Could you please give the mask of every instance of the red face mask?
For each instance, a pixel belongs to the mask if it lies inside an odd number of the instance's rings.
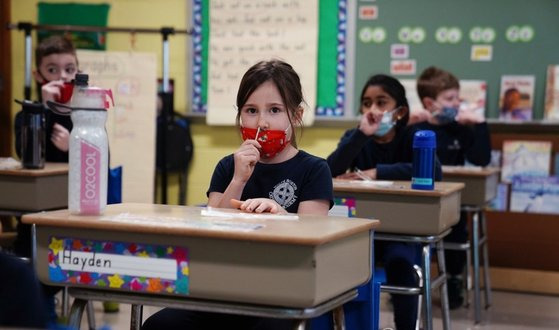
[[[286,132],[288,128],[284,130],[261,130],[258,134],[258,138],[256,139],[257,129],[256,128],[252,128],[240,127],[243,141],[250,139],[254,140],[255,138],[261,146],[260,154],[262,158],[273,158],[277,154],[283,150],[290,142],[290,137],[288,140]]]

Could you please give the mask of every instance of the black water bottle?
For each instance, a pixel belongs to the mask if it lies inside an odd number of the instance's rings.
[[[40,103],[32,102],[25,100],[23,102],[19,102],[23,107],[23,122],[21,132],[21,149],[22,167],[30,169],[40,169],[44,168],[45,162],[46,135],[45,126],[45,117],[43,105]]]

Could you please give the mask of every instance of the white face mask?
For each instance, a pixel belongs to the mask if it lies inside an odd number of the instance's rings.
[[[382,137],[386,135],[394,126],[395,125],[395,121],[393,119],[393,114],[401,108],[399,107],[396,108],[390,111],[384,112],[381,121],[377,130],[374,134],[374,135],[378,137]]]

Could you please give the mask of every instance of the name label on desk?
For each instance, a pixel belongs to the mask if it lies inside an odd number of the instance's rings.
[[[183,247],[94,240],[51,236],[48,248],[49,279],[54,282],[88,285],[103,288],[115,288],[124,290],[187,295],[189,291],[189,265],[187,249]]]

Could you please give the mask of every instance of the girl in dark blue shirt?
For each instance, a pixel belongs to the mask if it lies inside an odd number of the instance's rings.
[[[208,205],[213,207],[230,208],[239,208],[244,211],[258,213],[267,212],[280,214],[290,212],[305,214],[327,215],[333,201],[332,179],[326,161],[297,149],[295,138],[295,127],[301,125],[303,112],[303,101],[301,84],[298,75],[289,64],[278,60],[258,62],[246,72],[241,81],[237,97],[237,121],[244,141],[234,153],[222,159],[215,168],[208,191]],[[144,323],[142,329],[291,329],[295,326],[292,320],[255,317],[179,310],[167,308],[155,314]]]
[[[360,112],[362,116],[357,128],[348,130],[341,139],[336,150],[327,159],[333,177],[348,179],[362,179],[363,174],[371,179],[396,180],[411,180],[412,174],[413,148],[413,136],[416,129],[407,126],[409,115],[409,108],[405,93],[405,89],[397,79],[386,75],[379,74],[369,78],[362,91],[360,101]],[[385,268],[388,285],[407,286],[417,286],[417,281],[413,265],[419,261],[420,249],[417,244],[384,241],[375,243],[375,254],[376,260],[382,262]],[[393,295],[394,319],[397,329],[414,329],[417,315],[417,296]],[[441,179],[441,164],[436,160],[435,177],[437,181]],[[356,171],[362,172],[357,175]]]

